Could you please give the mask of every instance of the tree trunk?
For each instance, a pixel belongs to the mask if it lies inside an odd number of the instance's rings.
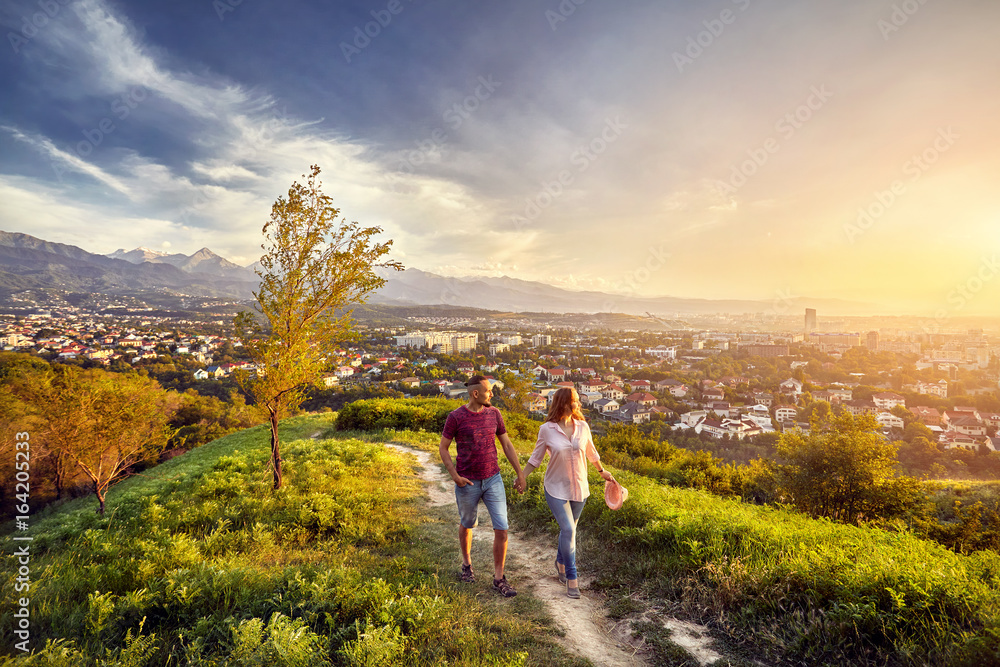
[[[105,511],[105,496],[100,485],[95,480],[94,485],[95,493],[99,502],[99,507],[97,513],[104,517]]]
[[[280,454],[280,443],[278,433],[278,417],[277,412],[271,410],[270,414],[271,436],[271,461],[274,481],[273,488],[278,490],[282,485],[282,462]]]

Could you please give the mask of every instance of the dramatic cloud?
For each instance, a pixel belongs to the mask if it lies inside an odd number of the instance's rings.
[[[223,12],[206,2],[145,3],[69,0],[31,25],[39,4],[16,0],[0,13],[10,47],[0,58],[4,105],[0,111],[0,226],[100,252],[141,245],[191,253],[204,245],[237,262],[253,262],[271,203],[314,163],[322,166],[324,186],[350,220],[382,226],[404,264],[449,275],[511,276],[569,287],[632,294],[771,299],[775,294],[861,299],[930,314],[989,262],[1000,235],[1000,199],[993,181],[1000,168],[1000,96],[992,82],[1000,61],[993,34],[1000,6],[971,0],[919,3],[725,0],[704,4],[647,0],[625,5],[515,2],[492,6],[405,1],[387,19],[380,6],[356,2],[227,5]],[[1000,289],[986,279],[962,312],[986,312]]]

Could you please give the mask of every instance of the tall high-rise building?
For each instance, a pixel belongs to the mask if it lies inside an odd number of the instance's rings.
[[[816,330],[817,326],[817,318],[815,309],[807,308],[805,311],[805,332],[808,333]]]
[[[869,331],[866,337],[866,348],[874,352],[879,352],[880,336],[878,331]]]

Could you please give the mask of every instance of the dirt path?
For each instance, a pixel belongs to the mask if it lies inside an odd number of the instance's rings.
[[[577,600],[566,598],[564,584],[558,583],[553,566],[554,544],[517,535],[513,530],[508,537],[508,560],[512,583],[520,590],[529,591],[545,604],[548,611],[568,636],[559,639],[568,650],[588,659],[595,665],[614,667],[635,667],[649,664],[640,653],[642,642],[632,639],[630,621],[616,623],[608,618],[601,598],[587,591],[591,580],[583,573],[580,579],[582,597]],[[403,445],[387,443],[388,447],[416,456],[421,466],[421,478],[426,481],[431,506],[449,506],[455,503],[452,481],[432,454]],[[671,639],[684,648],[702,665],[708,665],[722,658],[708,647],[707,629],[676,620],[659,618],[658,620],[672,630]],[[473,534],[475,540],[492,542],[493,536],[485,510],[481,507],[480,527]]]

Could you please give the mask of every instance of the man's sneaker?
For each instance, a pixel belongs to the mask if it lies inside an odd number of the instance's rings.
[[[517,594],[515,589],[507,582],[505,574],[504,577],[499,581],[494,579],[493,584],[494,590],[507,598],[515,596]]]
[[[460,581],[467,583],[473,583],[475,580],[474,574],[471,565],[463,565],[460,576]]]

